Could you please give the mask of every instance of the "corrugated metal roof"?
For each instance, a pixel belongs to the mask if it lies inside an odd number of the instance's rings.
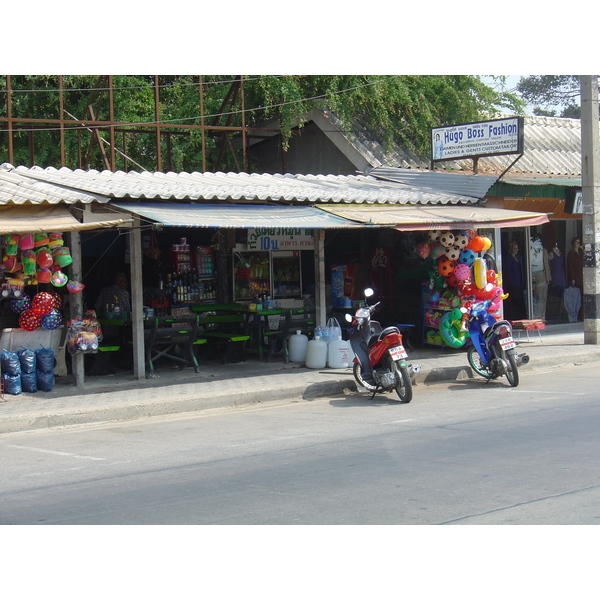
[[[511,168],[505,179],[511,175],[526,173],[553,176],[581,176],[581,120],[556,117],[544,117],[527,115],[524,119],[524,154]],[[386,151],[375,134],[357,122],[351,122],[348,127],[342,127],[339,120],[331,111],[322,111],[325,118],[342,134],[373,168],[384,167],[394,167],[408,169],[428,169],[430,165],[430,157],[421,157],[397,147]],[[480,157],[478,163],[478,173],[501,174],[514,159],[515,155]],[[436,171],[472,171],[473,161],[469,159],[436,163]],[[500,115],[494,118],[513,116],[515,115]]]
[[[90,171],[19,166],[10,171],[27,179],[57,186],[62,190],[77,191],[95,198],[188,201],[203,200],[209,201],[252,202],[282,201],[289,202],[316,202],[392,204],[471,204],[478,201],[474,198],[467,196],[377,179],[368,175],[351,175],[347,176],[325,175],[224,173],[220,172],[211,173],[135,172]]]
[[[61,188],[43,181],[32,179],[6,163],[0,166],[0,205],[9,204],[39,204],[43,203],[56,204],[63,203],[70,204],[81,203],[88,204],[93,202],[104,203],[108,202],[111,198],[70,188]]]
[[[377,167],[368,172],[369,175],[385,180],[394,181],[411,185],[469,196],[482,199],[497,180],[497,176],[453,173],[434,171],[420,171],[412,169],[405,169],[390,167]]]

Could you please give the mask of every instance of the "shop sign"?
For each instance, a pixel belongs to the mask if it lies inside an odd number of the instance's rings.
[[[510,118],[464,124],[446,127],[436,127],[431,129],[432,155],[432,161],[446,160],[496,155],[523,153],[523,137],[524,121],[523,117]]]
[[[302,250],[314,250],[314,230],[302,228],[262,227],[248,230],[247,247],[248,251],[263,251]]]

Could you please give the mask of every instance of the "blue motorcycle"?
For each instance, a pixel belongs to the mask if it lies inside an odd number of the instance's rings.
[[[472,345],[467,352],[468,363],[476,373],[489,381],[505,375],[511,387],[516,387],[519,383],[518,365],[529,363],[529,356],[525,353],[517,355],[515,342],[512,335],[512,326],[507,320],[497,321],[487,310],[495,299],[490,299],[474,303],[468,307],[461,307],[460,311],[467,315],[467,326]]]

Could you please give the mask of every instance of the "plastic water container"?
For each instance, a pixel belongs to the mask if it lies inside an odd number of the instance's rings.
[[[309,341],[307,345],[306,359],[305,363],[307,368],[315,368],[317,369],[326,367],[327,363],[327,354],[328,344],[321,340],[319,336],[315,336],[315,339]]]
[[[328,366],[331,368],[346,368],[350,365],[352,350],[351,352],[350,342],[340,339],[329,341],[328,348]]]
[[[306,359],[308,339],[306,335],[302,334],[300,330],[297,330],[295,334],[291,335],[289,339],[288,349],[289,353],[289,360],[292,362],[304,363]]]

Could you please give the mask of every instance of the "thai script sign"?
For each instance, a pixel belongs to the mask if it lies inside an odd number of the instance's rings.
[[[247,247],[248,251],[309,250],[314,250],[314,237],[312,229],[288,227],[262,227],[248,230]]]
[[[444,127],[431,128],[432,152],[432,161],[446,160],[484,156],[523,153],[523,137],[524,121],[523,117],[509,118]]]

